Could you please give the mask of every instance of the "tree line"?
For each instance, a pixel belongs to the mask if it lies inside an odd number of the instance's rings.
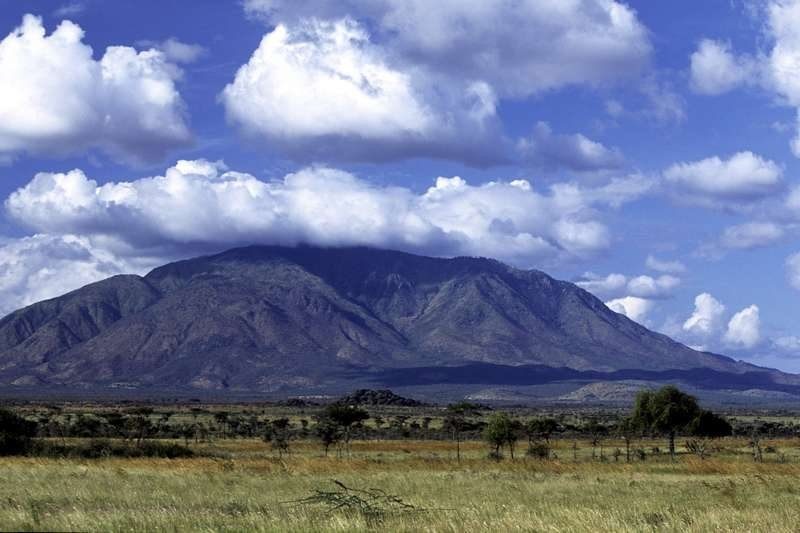
[[[666,386],[656,391],[640,391],[636,397],[634,407],[630,415],[623,418],[613,428],[589,421],[584,428],[590,437],[593,449],[601,444],[602,439],[611,436],[616,436],[625,441],[625,456],[627,461],[631,460],[631,443],[635,437],[667,437],[670,457],[675,458],[675,441],[678,434],[694,437],[715,438],[733,435],[733,428],[726,419],[708,410],[701,409],[694,397],[683,392],[674,386]],[[491,445],[490,458],[501,459],[501,449],[506,449],[513,460],[517,443],[524,435],[528,440],[527,454],[541,458],[550,458],[550,438],[562,428],[555,419],[547,418],[532,419],[525,422],[513,419],[509,414],[500,412],[492,415],[483,433],[484,438]],[[641,459],[642,453],[639,449],[637,454]]]
[[[702,456],[705,450],[702,439],[729,436],[735,431],[726,419],[699,406],[696,399],[673,386],[667,386],[655,391],[641,391],[637,396],[631,413],[611,423],[588,417],[576,424],[551,417],[539,417],[521,420],[504,411],[487,413],[488,407],[460,401],[446,407],[440,417],[441,424],[434,428],[430,425],[434,418],[427,416],[416,420],[402,413],[389,417],[370,413],[358,405],[336,402],[323,407],[315,414],[296,420],[285,417],[270,419],[254,414],[237,414],[225,411],[209,412],[194,408],[177,423],[171,422],[172,412],[157,413],[150,407],[138,407],[88,415],[67,413],[56,416],[39,415],[38,420],[31,420],[4,409],[0,411],[0,454],[24,454],[36,437],[49,437],[63,442],[72,437],[122,439],[140,448],[147,439],[182,439],[186,445],[215,438],[260,438],[280,456],[291,453],[291,441],[317,439],[325,456],[333,452],[339,457],[350,455],[352,440],[381,438],[452,439],[457,460],[462,458],[462,441],[482,439],[487,443],[489,457],[500,460],[505,452],[514,459],[520,441],[527,442],[525,455],[542,459],[553,458],[551,441],[555,438],[588,438],[592,447],[592,457],[605,458],[604,442],[611,437],[624,440],[624,450],[612,450],[614,459],[644,458],[644,451],[631,445],[638,438],[665,437],[670,455],[674,458],[676,436],[692,437],[687,443],[687,449]],[[747,428],[753,436],[761,434],[757,428]]]

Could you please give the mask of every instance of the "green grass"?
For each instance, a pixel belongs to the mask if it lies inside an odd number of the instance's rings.
[[[454,462],[449,442],[386,441],[354,444],[352,458],[322,458],[316,443],[297,443],[291,458],[277,459],[260,440],[219,441],[198,447],[198,451],[219,456],[171,460],[113,458],[89,461],[30,458],[0,458],[0,528],[7,530],[198,531],[352,531],[357,530],[418,531],[796,531],[800,520],[800,459],[795,441],[772,443],[787,452],[785,463],[770,455],[765,463],[754,463],[746,453],[746,441],[728,439],[715,457],[704,461],[684,454],[674,463],[662,456],[635,463],[591,461],[589,444],[581,442],[578,462],[572,461],[569,441],[558,441],[559,460],[545,461],[524,458],[494,462],[484,459],[486,448],[480,443],[465,443],[465,461]],[[382,489],[417,507],[417,512],[389,514],[379,524],[357,514],[329,513],[324,506],[286,503],[309,496],[317,488],[333,488],[333,478],[354,487]],[[606,453],[619,443],[606,444]]]

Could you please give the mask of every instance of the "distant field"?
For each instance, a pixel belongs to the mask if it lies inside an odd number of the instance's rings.
[[[32,458],[0,458],[0,527],[5,530],[290,531],[351,531],[380,529],[388,531],[796,531],[800,521],[800,440],[763,440],[767,452],[762,463],[753,462],[746,439],[728,438],[716,442],[713,457],[703,460],[683,452],[674,463],[664,454],[649,455],[646,460],[626,463],[623,455],[615,461],[612,451],[623,446],[621,441],[607,440],[603,443],[603,461],[588,441],[557,440],[554,444],[557,459],[541,460],[524,457],[524,446],[515,460],[486,460],[487,445],[474,441],[463,444],[464,459],[456,462],[452,442],[442,441],[385,440],[353,443],[351,457],[324,457],[316,441],[294,441],[290,455],[280,458],[259,439],[222,439],[191,446],[204,456],[186,459],[129,459],[115,458],[88,460]],[[371,513],[329,511],[324,505],[289,503],[310,496],[315,489],[336,490],[335,479],[354,489],[378,488],[397,496],[414,509]],[[637,441],[636,446],[649,449],[664,445],[662,441]]]

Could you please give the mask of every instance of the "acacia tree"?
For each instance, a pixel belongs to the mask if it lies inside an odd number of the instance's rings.
[[[273,420],[266,430],[264,436],[265,442],[271,442],[272,448],[278,452],[280,458],[285,453],[290,454],[290,447],[289,443],[291,435],[291,423],[289,419],[284,417]]]
[[[317,417],[316,424],[314,429],[315,433],[320,440],[322,444],[325,456],[328,456],[330,446],[340,442],[342,435],[341,429],[338,424],[328,417],[321,415]]]
[[[147,407],[140,407],[128,410],[129,415],[125,422],[125,426],[127,430],[127,438],[131,440],[135,439],[137,447],[141,445],[142,441],[150,436],[153,432],[154,427],[150,419],[154,409]]]
[[[513,419],[506,413],[495,413],[490,419],[484,431],[484,439],[494,448],[493,453],[496,458],[500,458],[500,450],[502,446],[508,446],[511,458],[514,459],[514,450],[516,442],[519,437],[519,433],[521,429],[521,423]]]
[[[550,439],[553,433],[558,430],[558,423],[555,419],[549,418],[537,418],[529,420],[525,426],[525,432],[528,437],[529,453],[533,453],[536,447],[535,442],[544,440],[544,444],[540,454],[537,454],[542,458],[550,458]]]
[[[669,440],[669,449],[671,457],[675,459],[675,438],[677,433],[686,429],[702,412],[697,403],[696,398],[681,391],[676,386],[668,385],[656,391],[640,391],[637,395],[633,412],[631,416],[632,423],[640,429],[667,435]]]
[[[222,411],[214,413],[214,419],[219,427],[222,434],[222,438],[224,439],[227,437],[227,433],[226,428],[228,424],[229,414],[227,411]]]
[[[336,403],[328,405],[321,416],[329,420],[341,429],[341,441],[344,447],[349,451],[349,447],[352,436],[352,428],[356,426],[369,418],[369,414],[364,410],[355,406]]]
[[[630,462],[631,454],[631,443],[636,431],[636,425],[630,417],[624,417],[617,426],[617,431],[619,435],[625,441],[625,450],[626,462]]]
[[[195,423],[190,424],[186,423],[180,426],[179,431],[180,435],[183,437],[185,446],[189,446],[190,439],[194,438],[196,443],[197,435],[197,424]]]
[[[608,434],[608,428],[593,417],[584,423],[582,430],[589,435],[592,447],[592,459],[596,459],[596,450],[599,446],[600,453],[599,457],[602,462],[604,460],[603,449],[603,438]]]
[[[479,416],[478,406],[469,402],[463,401],[458,403],[447,405],[447,413],[443,421],[443,429],[451,434],[453,440],[456,444],[456,449],[457,461],[460,462],[460,450],[461,434],[471,427],[467,417],[474,416]]]

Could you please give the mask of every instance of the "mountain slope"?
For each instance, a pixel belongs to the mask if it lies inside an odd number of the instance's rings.
[[[564,367],[586,371],[705,369],[737,374],[761,370],[719,355],[694,351],[609,310],[601,301],[573,284],[556,280],[539,271],[520,271],[493,260],[473,258],[440,259],[366,248],[250,247],[165,265],[144,276],[118,276],[19,310],[0,321],[0,383],[99,386],[121,383],[158,387],[224,388],[267,391],[285,387],[315,386],[342,380],[342,376],[398,368],[450,366],[478,363]],[[776,379],[793,381],[794,377],[774,372]]]

